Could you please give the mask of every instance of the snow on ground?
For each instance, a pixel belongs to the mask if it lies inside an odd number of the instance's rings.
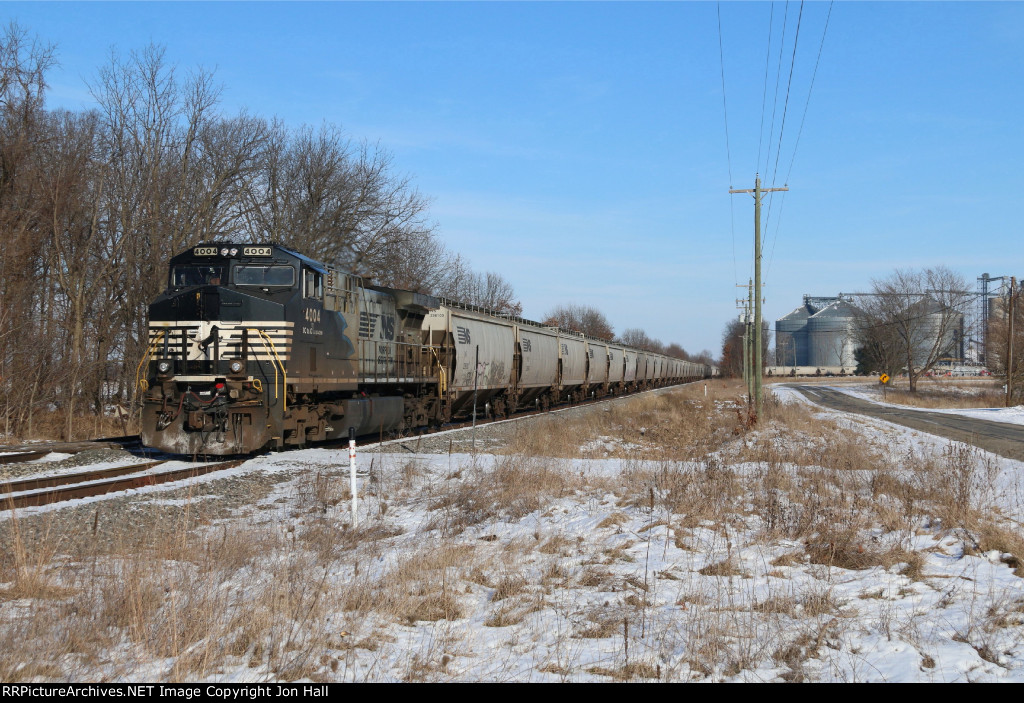
[[[815,404],[799,391],[791,387],[776,385],[771,390],[782,403],[799,403],[811,406],[820,417],[831,419],[851,431],[855,431],[866,437],[884,437],[886,445],[894,452],[917,456],[937,456],[951,448],[966,448],[962,443],[953,442],[941,436],[923,432],[876,418],[839,412]],[[981,489],[991,493],[986,499],[992,501],[1004,516],[1024,524],[1024,462],[1017,461],[975,448],[970,449],[985,472],[986,478]],[[869,400],[868,396],[861,396],[847,388],[827,386]],[[909,410],[917,410],[906,406],[887,404],[892,407]]]
[[[578,439],[580,459],[484,453],[421,454],[390,444],[360,450],[359,528],[350,525],[347,450],[316,449],[272,454],[250,460],[230,475],[266,473],[282,479],[251,509],[209,523],[201,554],[213,555],[210,576],[202,576],[202,558],[191,558],[181,570],[168,558],[154,574],[150,599],[181,587],[173,603],[203,625],[185,653],[174,656],[132,633],[156,629],[138,626],[92,659],[64,653],[60,661],[84,680],[140,681],[169,678],[241,682],[277,680],[410,681],[596,681],[623,680],[720,681],[1024,681],[1024,577],[1015,557],[1000,549],[982,549],[977,535],[942,518],[901,489],[929,476],[930,457],[965,472],[964,498],[1018,522],[1024,520],[1023,465],[890,423],[815,409],[815,422],[832,423],[843,432],[821,439],[811,429],[767,426],[746,434],[727,433],[720,447],[691,460],[664,459],[647,440],[618,431]],[[841,439],[877,453],[886,470],[818,466]],[[0,589],[0,622],[12,622],[32,601],[4,599]],[[95,617],[103,609],[63,608],[59,628],[74,632],[76,617]],[[776,386],[771,391],[784,403],[809,403],[793,389]],[[271,621],[269,642],[247,630],[262,617]],[[205,602],[214,593],[210,612],[185,607],[191,598]],[[190,481],[197,503],[210,476]],[[658,430],[645,418],[641,437],[649,438]],[[158,500],[164,507],[192,503],[170,497]],[[805,443],[810,451],[798,461],[789,458]],[[807,529],[814,516],[829,523]]]
[[[724,528],[708,521],[684,529],[660,509],[627,504],[610,490],[564,497],[518,517],[485,521],[466,527],[455,542],[463,567],[499,559],[506,581],[459,582],[455,598],[465,604],[467,617],[399,625],[372,617],[347,636],[379,638],[372,648],[352,651],[338,674],[348,680],[407,678],[411,658],[428,667],[445,663],[429,677],[462,680],[606,680],[633,672],[653,679],[771,681],[794,674],[786,659],[799,660],[799,676],[822,681],[1024,681],[1024,583],[1001,559],[1001,553],[968,554],[960,537],[921,525],[919,534],[908,537],[913,549],[926,555],[919,577],[906,575],[907,563],[850,570],[811,562],[800,540],[759,540],[760,520],[750,516]],[[426,499],[388,510],[388,529],[402,533],[372,562],[363,578],[387,582],[392,571],[446,531]],[[381,482],[401,481],[412,466],[426,484],[444,484],[453,476],[499,472],[508,458],[493,456],[384,454],[377,456]],[[560,471],[589,483],[662,469],[646,459],[572,460],[558,460]],[[379,503],[372,497],[361,508],[363,524],[375,524]],[[741,472],[756,473],[764,468],[751,464],[738,467]],[[355,575],[338,575],[340,588]]]
[[[73,454],[58,452],[51,452],[41,457],[25,462],[15,462],[23,466],[54,463],[66,460],[74,456]],[[24,451],[0,452],[0,457],[18,456],[29,452],[25,449]]]

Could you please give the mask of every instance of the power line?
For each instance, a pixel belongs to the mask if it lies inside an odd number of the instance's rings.
[[[791,64],[787,86],[786,98],[784,104],[784,110],[779,135],[779,143],[776,152],[776,159],[771,181],[773,183],[775,182],[781,150],[786,119],[788,112],[788,103],[790,95],[796,55],[804,5],[804,0],[801,0],[796,31],[794,36],[793,49],[791,60]],[[770,221],[774,197],[773,195],[769,197],[768,210],[766,217],[766,232]],[[781,222],[781,212],[779,218]]]
[[[787,0],[784,13],[782,37],[780,41],[778,65],[776,72],[776,84],[774,93],[772,119],[769,134],[769,148],[765,164],[764,171],[767,175],[768,169],[768,163],[771,158],[770,152],[771,138],[774,133],[774,126],[777,109],[779,82],[781,75],[781,70],[782,52],[784,45],[786,28],[788,21],[788,10],[789,0]]]
[[[790,164],[786,174],[784,184],[788,184],[801,138],[820,61],[822,54],[834,0],[831,1],[829,7],[816,60],[800,125],[794,146]],[[785,192],[780,200],[780,207],[777,214],[777,221],[767,269],[770,272],[773,263],[774,251],[781,222],[785,199]],[[771,208],[771,200],[769,206],[769,217]]]
[[[787,85],[786,97],[784,104],[784,110],[780,127],[779,138],[779,143],[776,152],[776,160],[771,182],[774,183],[780,155],[786,119],[788,111],[788,103],[790,95],[796,55],[804,5],[804,0],[801,0],[796,31],[794,36],[793,49],[791,60],[791,65]],[[770,202],[769,204],[769,217],[770,215]]]
[[[718,24],[718,28],[720,55],[720,65],[722,89],[723,101],[723,111],[724,115],[728,165],[729,173],[730,189],[732,185],[731,154],[729,136],[725,79],[724,72],[724,56],[721,24],[720,3],[717,3]]]
[[[834,1],[832,0],[829,5],[829,9],[826,20],[812,77],[805,106],[793,152],[791,163],[787,172],[786,179],[787,184],[792,170],[803,129],[817,73],[821,58]]]
[[[720,68],[722,88],[723,104],[723,109],[727,151],[727,159],[729,175],[730,188],[732,187],[731,154],[728,125],[726,90],[724,71],[724,57],[722,31],[721,23],[720,2],[715,5],[717,9],[719,42],[720,54]],[[737,279],[736,247],[735,238],[735,220],[733,203],[730,197],[730,207],[733,255],[734,271],[734,283]]]
[[[774,0],[771,4],[771,9],[769,23],[768,42],[766,50],[766,57],[762,99],[762,108],[760,124],[758,155],[756,164],[760,164],[763,136],[763,131],[766,101],[766,97],[770,59],[774,9]]]

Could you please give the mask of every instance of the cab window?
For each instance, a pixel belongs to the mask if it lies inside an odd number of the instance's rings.
[[[173,267],[171,275],[171,287],[187,287],[203,285],[220,285],[227,282],[224,278],[224,266],[216,265],[181,265]]]
[[[257,286],[265,287],[276,286],[294,286],[294,270],[291,266],[271,265],[241,265],[234,268],[234,281],[236,285]]]
[[[313,298],[319,300],[323,300],[323,277],[321,273],[310,269],[304,269],[304,298]]]

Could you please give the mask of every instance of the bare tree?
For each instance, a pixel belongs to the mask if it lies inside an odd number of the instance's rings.
[[[314,257],[340,264],[360,275],[386,285],[428,289],[437,276],[437,270],[420,270],[410,277],[410,264],[445,260],[436,250],[435,225],[427,219],[428,201],[413,187],[409,178],[395,174],[392,155],[378,145],[352,142],[336,125],[326,124],[316,130],[308,126],[292,132],[278,122],[269,127],[265,148],[261,151],[258,177],[248,185],[242,217],[252,239],[279,242]]]
[[[439,292],[440,295],[471,305],[475,305],[505,315],[517,317],[522,315],[522,306],[517,297],[511,283],[494,271],[482,274],[471,272],[460,257],[455,260],[455,270]]]
[[[643,330],[639,328],[629,328],[624,331],[619,339],[623,344],[648,351],[659,353],[664,352],[664,346],[659,340],[652,338]]]
[[[579,332],[604,340],[610,340],[614,338],[614,330],[603,313],[591,306],[570,303],[556,306],[545,317],[545,324]]]
[[[692,356],[691,361],[709,365],[715,365],[718,363],[710,350],[705,349],[698,354]]]
[[[961,358],[960,349],[964,333],[964,315],[974,297],[963,278],[945,266],[922,270],[897,270],[888,278],[872,280],[872,294],[862,298],[857,315],[857,332],[859,344],[875,357],[887,372],[906,371],[911,392],[916,392],[918,379],[928,372],[943,358]]]
[[[12,21],[0,32],[0,235],[0,338],[7,341],[0,350],[0,391],[6,411],[5,430],[20,432],[26,423],[30,433],[35,406],[51,400],[40,387],[42,377],[49,371],[56,352],[47,328],[52,324],[52,293],[47,280],[46,241],[40,232],[46,223],[38,205],[43,194],[38,173],[38,150],[47,140],[44,104],[47,72],[56,64],[53,47],[29,36],[25,29]]]
[[[681,345],[673,342],[666,346],[664,352],[668,356],[686,360],[690,360],[690,356]]]
[[[744,336],[746,332],[746,326],[742,321],[732,320],[727,323],[722,336],[722,354],[720,364],[720,371],[723,376],[734,377],[742,377],[744,373]]]
[[[990,320],[987,338],[986,354],[990,368],[1007,376],[1013,390],[1009,402],[1017,402],[1024,391],[1024,329],[1024,303],[1021,299],[1021,292],[1019,288],[1000,297],[996,312]],[[1010,333],[1010,315],[1013,316],[1013,335],[1012,344],[1008,344]],[[1007,359],[1012,359],[1012,363],[1008,364]]]

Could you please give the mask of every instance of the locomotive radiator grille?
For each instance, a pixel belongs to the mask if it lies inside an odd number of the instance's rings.
[[[278,321],[265,322],[257,321],[243,323],[186,321],[182,322],[151,322],[149,328],[149,342],[155,349],[155,357],[177,360],[198,361],[231,360],[246,357],[250,360],[267,362],[288,361],[291,356],[294,323]],[[263,334],[256,333],[252,330],[260,330]]]

